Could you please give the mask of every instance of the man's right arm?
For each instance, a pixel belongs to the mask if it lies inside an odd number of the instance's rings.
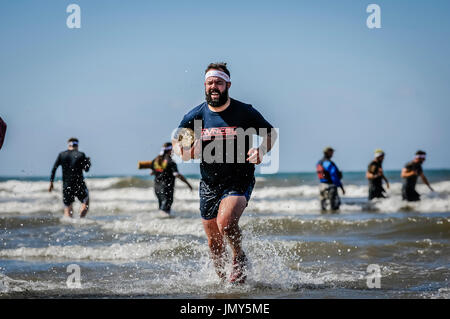
[[[201,152],[201,146],[200,141],[196,138],[194,130],[195,130],[195,120],[197,116],[198,109],[196,108],[185,115],[179,125],[176,133],[172,141],[172,145],[174,153],[180,157],[184,161],[189,161],[194,158],[197,158]]]
[[[369,172],[366,172],[366,178],[370,180],[374,179],[378,176],[376,176],[373,174]]]
[[[377,178],[379,175],[371,173],[372,172],[368,171],[366,173],[366,178],[370,180]]]
[[[411,170],[406,167],[402,169],[401,174],[401,178],[408,178],[412,176],[417,175],[417,172],[413,170]]]
[[[173,139],[172,140],[172,145],[174,153],[180,157],[183,161],[189,161],[195,158],[198,158],[198,156],[201,152],[201,147],[200,140],[196,139],[193,144],[189,147],[183,146],[183,143],[177,137]]]
[[[366,173],[366,178],[370,180],[374,179],[382,175],[382,174],[380,175],[379,173],[375,174],[376,170],[376,166],[374,164],[370,164]]]

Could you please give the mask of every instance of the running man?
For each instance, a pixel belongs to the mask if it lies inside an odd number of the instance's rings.
[[[369,190],[368,199],[371,200],[375,198],[385,198],[384,194],[385,191],[382,185],[383,181],[384,180],[388,189],[389,189],[389,184],[388,180],[385,176],[382,168],[382,164],[384,160],[385,154],[380,148],[375,151],[375,157],[373,161],[369,164],[368,169],[366,173],[366,177],[369,182]]]
[[[89,193],[84,181],[83,170],[87,172],[89,171],[91,165],[89,157],[86,157],[84,153],[78,151],[79,140],[75,138],[70,138],[68,141],[68,150],[60,153],[55,162],[51,173],[49,191],[50,193],[53,189],[53,184],[57,168],[61,165],[62,167],[63,190],[64,216],[68,217],[72,217],[72,206],[76,196],[82,203],[80,210],[80,218],[85,217],[88,211],[89,203]]]
[[[180,124],[178,134],[172,141],[176,153],[184,160],[201,157],[201,179],[199,188],[200,200],[200,211],[212,258],[218,275],[224,281],[226,277],[225,267],[225,239],[229,241],[232,251],[232,269],[229,280],[232,283],[244,283],[247,276],[247,268],[248,260],[242,248],[242,235],[238,224],[240,218],[248,203],[255,183],[254,170],[256,165],[261,163],[264,155],[272,149],[278,134],[273,128],[256,109],[249,105],[229,97],[228,91],[231,85],[230,73],[225,63],[211,63],[205,70],[205,91],[206,101],[186,114]],[[194,132],[195,143],[187,145],[178,139],[187,131]],[[255,133],[263,138],[262,144],[255,149],[251,144]]]
[[[169,142],[164,144],[158,156],[153,160],[149,162],[139,162],[138,169],[149,168],[152,170],[150,175],[155,175],[154,186],[154,190],[159,202],[159,209],[170,216],[173,201],[175,182],[175,178],[178,178],[186,184],[192,192],[192,187],[183,175],[179,173],[176,163],[171,159],[172,149],[172,143]]]
[[[322,211],[326,211],[328,206],[327,202],[329,202],[331,210],[335,211],[339,209],[341,203],[340,198],[338,192],[338,188],[340,188],[345,196],[345,190],[341,181],[342,177],[342,174],[336,165],[331,159],[334,153],[334,149],[330,147],[326,147],[323,151],[324,155],[323,157],[316,165],[317,174],[320,182],[319,191],[320,189],[320,195],[321,207]]]
[[[410,201],[420,201],[420,196],[415,189],[418,177],[420,176],[425,184],[428,186],[431,191],[434,191],[423,172],[422,165],[426,159],[426,152],[420,150],[416,152],[414,160],[410,162],[405,165],[401,172],[401,178],[403,178],[402,192],[402,196],[403,200]]]

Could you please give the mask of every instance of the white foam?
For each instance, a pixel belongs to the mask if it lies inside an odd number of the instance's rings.
[[[154,211],[157,207],[157,200],[152,187],[146,188],[131,187],[119,188],[110,188],[122,178],[107,178],[105,179],[87,179],[86,183],[90,191],[90,212],[97,216],[124,213],[136,213]],[[55,183],[55,190],[51,193],[47,192],[49,182],[35,182],[10,180],[0,183],[0,214],[11,213],[30,214],[42,212],[49,212],[55,214],[62,214],[63,207],[60,181]],[[303,214],[316,213],[320,210],[317,185],[301,185],[289,187],[256,187],[253,192],[248,210],[261,213],[281,213],[292,214],[299,213]],[[442,212],[449,211],[450,203],[450,180],[432,184],[437,193],[431,193],[424,184],[417,185],[418,192],[422,194],[422,202],[405,204],[401,199],[401,183],[393,183],[387,193],[388,199],[380,201],[376,200],[372,205],[380,211],[393,212],[402,210],[407,206],[416,211],[423,212]],[[349,212],[367,209],[367,186],[350,185],[346,185],[346,195],[342,197],[341,211]],[[198,216],[199,208],[199,200],[198,189],[192,192],[181,183],[177,183],[173,208],[177,211],[188,211]],[[74,206],[77,211],[79,206]]]
[[[63,284],[58,284],[54,282],[42,281],[29,281],[23,280],[13,279],[1,273],[0,274],[0,295],[5,295],[11,293],[18,293],[30,291],[42,291],[54,289],[58,289],[65,288]]]
[[[79,260],[110,261],[128,261],[150,258],[156,253],[163,251],[169,252],[175,249],[186,249],[203,251],[208,247],[196,241],[186,241],[178,239],[174,239],[162,238],[161,240],[141,243],[133,243],[121,244],[117,243],[107,246],[93,247],[76,245],[68,246],[52,246],[41,248],[36,248],[22,247],[14,249],[4,249],[0,251],[0,257],[15,258],[41,258]]]
[[[423,195],[421,201],[415,202],[404,202],[400,196],[394,196],[389,198],[381,200],[377,200],[373,203],[376,209],[381,212],[395,212],[407,210],[422,212],[450,212],[450,198],[428,198]]]
[[[102,228],[108,230],[115,232],[132,233],[132,232],[145,233],[156,235],[190,235],[198,237],[204,237],[204,231],[200,218],[161,218],[159,212],[149,213],[139,214],[126,220],[117,220],[105,222],[101,222]]]

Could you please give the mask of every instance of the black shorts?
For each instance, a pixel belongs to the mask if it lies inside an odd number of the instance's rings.
[[[402,187],[402,199],[408,201],[412,202],[416,201],[420,201],[420,195],[414,188]]]
[[[199,190],[200,200],[200,207],[201,217],[206,220],[213,219],[217,217],[219,207],[221,200],[228,196],[244,196],[247,200],[247,204],[250,199],[255,183],[255,178],[249,181],[232,184],[222,185],[209,185],[201,179],[200,184]]]
[[[384,195],[385,191],[383,187],[382,186],[370,184],[369,187],[368,195],[368,199],[371,200],[375,198],[386,198]]]
[[[156,197],[157,195],[159,205],[159,209],[168,213],[171,211],[171,207],[173,203],[174,191],[174,184],[169,184],[169,185],[161,183],[155,183],[154,189],[155,191]]]
[[[89,193],[87,188],[84,182],[81,183],[72,185],[63,185],[63,202],[65,206],[70,206],[74,201],[76,196],[83,204],[87,202],[89,198]]]

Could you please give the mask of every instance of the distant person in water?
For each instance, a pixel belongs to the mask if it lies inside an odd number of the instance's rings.
[[[2,148],[4,140],[6,133],[7,126],[6,124],[0,116],[0,149]]]
[[[72,217],[73,213],[73,203],[76,196],[82,203],[80,210],[80,218],[85,217],[88,211],[89,203],[89,193],[84,181],[83,170],[88,172],[91,166],[90,158],[83,153],[78,151],[79,142],[77,138],[70,138],[68,141],[68,150],[61,152],[58,156],[55,162],[51,173],[49,190],[47,191],[51,192],[55,186],[53,185],[56,171],[59,166],[62,165],[63,194],[64,212],[64,216],[68,217]]]
[[[152,170],[151,175],[155,175],[154,186],[155,193],[158,199],[159,205],[159,209],[167,214],[171,214],[171,207],[173,203],[174,190],[175,186],[175,178],[178,178],[182,181],[192,190],[192,187],[183,175],[179,173],[176,163],[171,159],[172,149],[172,143],[169,142],[164,144],[158,156],[153,160],[149,162],[139,162],[139,169],[149,168]]]
[[[345,196],[345,190],[341,181],[342,177],[342,174],[335,163],[331,159],[334,153],[334,149],[330,147],[326,147],[323,152],[324,156],[316,165],[317,174],[320,182],[320,194],[321,208],[323,212],[327,210],[328,202],[332,211],[335,211],[339,209],[341,203],[340,198],[338,192],[338,188],[340,188]]]
[[[416,152],[414,160],[410,162],[405,165],[401,172],[401,178],[403,178],[402,192],[402,196],[403,200],[410,201],[420,201],[420,196],[415,189],[418,177],[420,176],[424,183],[428,186],[431,191],[434,191],[423,172],[422,165],[426,159],[426,152],[420,150]]]
[[[385,153],[381,149],[377,149],[375,152],[375,157],[373,161],[369,164],[368,169],[366,173],[366,177],[369,182],[369,190],[368,199],[371,200],[375,198],[385,198],[385,190],[382,184],[384,180],[388,189],[389,189],[389,183],[387,178],[385,177],[382,166],[385,157]]]

